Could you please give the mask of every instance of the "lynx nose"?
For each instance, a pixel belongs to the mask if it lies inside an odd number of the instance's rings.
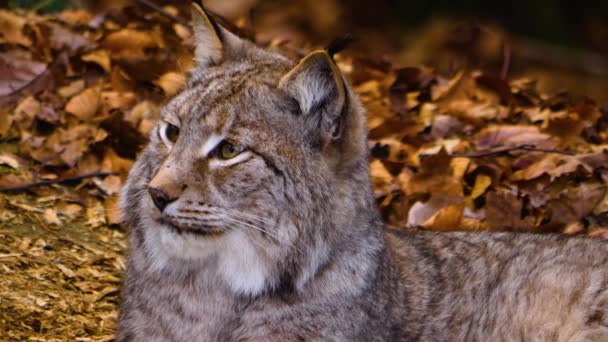
[[[148,191],[156,207],[162,212],[167,205],[176,200],[176,198],[172,198],[164,191],[158,188],[152,187],[148,187]]]

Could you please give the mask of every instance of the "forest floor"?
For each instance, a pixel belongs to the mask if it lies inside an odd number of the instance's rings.
[[[127,238],[116,203],[118,194],[138,151],[142,148],[164,102],[180,90],[192,61],[191,30],[183,18],[188,18],[187,8],[166,7],[154,10],[141,5],[95,13],[75,9],[46,16],[23,10],[0,10],[0,73],[4,78],[0,83],[0,316],[0,340],[23,341],[111,341],[116,328],[120,284],[125,265]],[[509,76],[509,58],[505,59],[499,72],[465,67],[447,75],[426,66],[405,67],[387,57],[372,57],[362,48],[337,54],[335,60],[358,94],[368,113],[370,163],[375,197],[387,225],[402,229],[519,231],[608,238],[608,111],[592,99],[539,88],[537,82],[525,75]],[[258,38],[258,44],[280,51],[296,60],[306,52],[319,47],[312,44],[293,44],[282,38],[271,39],[273,30],[252,31],[246,19],[229,28],[239,35]]]

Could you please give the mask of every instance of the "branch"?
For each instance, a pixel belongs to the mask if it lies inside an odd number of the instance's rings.
[[[499,148],[494,150],[466,153],[453,153],[449,155],[452,157],[456,157],[479,158],[504,154],[508,155],[512,152],[517,151],[527,151],[536,152],[553,153],[565,155],[574,155],[574,153],[567,151],[552,149],[537,148],[533,145],[528,144],[519,145],[519,146]]]
[[[99,177],[103,177],[111,175],[115,175],[119,172],[103,172],[95,172],[78,175],[61,178],[41,181],[31,183],[12,186],[4,187],[0,187],[0,192],[22,191],[30,189],[36,187],[54,184],[76,181],[88,178]]]

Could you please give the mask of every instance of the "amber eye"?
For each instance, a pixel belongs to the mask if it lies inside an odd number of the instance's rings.
[[[242,147],[238,147],[229,142],[224,140],[216,147],[212,153],[212,156],[222,159],[230,159],[235,157],[241,153],[245,149]]]
[[[179,136],[180,131],[178,127],[169,123],[168,123],[165,129],[165,134],[168,140],[174,143],[176,142]]]

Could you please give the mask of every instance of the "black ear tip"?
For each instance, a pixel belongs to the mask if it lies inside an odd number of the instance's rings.
[[[333,40],[325,49],[332,58],[336,53],[338,53],[347,48],[354,40],[353,36],[349,33],[348,34]]]

